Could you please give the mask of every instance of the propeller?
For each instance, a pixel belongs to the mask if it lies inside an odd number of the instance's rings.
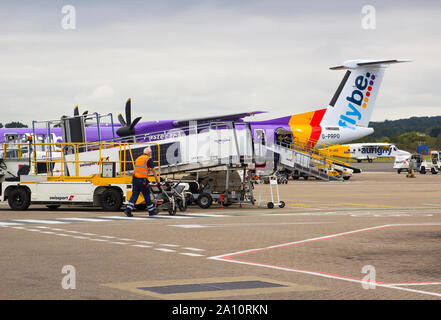
[[[77,117],[80,116],[79,111],[78,105],[76,106],[75,106],[74,110],[73,117]],[[83,112],[82,116],[86,116],[88,113],[87,109],[86,111]],[[69,116],[63,115],[61,118],[63,119],[67,118],[71,118]]]
[[[135,129],[136,124],[140,121],[142,117],[138,117],[133,120],[133,123],[131,120],[131,99],[129,98],[126,103],[125,110],[126,117],[124,120],[124,117],[120,114],[118,114],[118,119],[121,124],[121,128],[118,128],[117,133],[120,137],[124,137],[134,135],[136,134]]]
[[[79,110],[78,106],[79,105],[75,106],[74,111],[74,116],[79,116]],[[84,116],[88,114],[88,111],[87,110],[83,112],[82,116]]]

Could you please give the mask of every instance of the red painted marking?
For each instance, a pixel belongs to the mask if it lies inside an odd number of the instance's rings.
[[[232,257],[260,252],[268,250],[288,247],[323,240],[333,239],[349,235],[391,227],[396,227],[405,226],[407,225],[386,225],[344,233],[316,238],[312,239],[284,244],[242,252],[228,255],[218,258],[227,261],[247,263],[257,265],[269,267],[280,268],[300,272],[308,273],[312,273],[325,276],[329,276],[339,278],[357,281],[365,281],[362,279],[324,272],[313,271],[300,269],[272,264],[263,263],[244,260],[238,259],[233,259]],[[384,285],[389,286],[400,285],[404,286],[406,285],[410,285],[441,284],[441,282],[435,281],[429,282],[407,282],[403,283],[373,282],[373,284]],[[413,226],[411,224],[407,226]]]
[[[326,111],[326,109],[322,109],[315,111],[312,119],[310,123],[311,127],[311,133],[310,138],[313,142],[314,143],[320,139],[320,135],[322,131],[320,124],[323,118]]]

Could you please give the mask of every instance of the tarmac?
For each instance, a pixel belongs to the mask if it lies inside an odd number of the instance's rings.
[[[202,299],[213,300],[330,300],[385,300],[394,299],[425,300],[441,300],[441,175],[415,173],[416,178],[407,178],[391,169],[391,163],[362,163],[364,171],[343,182],[324,182],[312,179],[291,181],[286,185],[278,185],[280,199],[287,203],[285,208],[266,209],[265,205],[270,199],[269,185],[255,185],[255,194],[263,193],[259,206],[235,204],[225,208],[215,205],[208,209],[190,206],[186,212],[178,212],[176,216],[169,216],[167,212],[149,218],[145,212],[134,212],[134,218],[128,218],[121,212],[106,212],[91,208],[65,207],[52,211],[40,206],[32,206],[25,212],[14,212],[5,204],[0,205],[0,250],[2,258],[0,280],[0,299],[22,299],[93,300],[97,299],[150,300]]]

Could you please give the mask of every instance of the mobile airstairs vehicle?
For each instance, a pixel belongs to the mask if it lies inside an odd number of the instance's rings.
[[[1,183],[1,200],[8,202],[11,209],[16,210],[26,210],[31,205],[44,205],[51,209],[55,209],[62,205],[69,205],[101,207],[104,211],[119,211],[121,207],[131,196],[131,183],[132,177],[128,168],[133,168],[134,163],[133,149],[140,146],[144,147],[152,144],[122,143],[100,143],[32,143],[33,150],[29,172],[14,179],[4,179]],[[50,157],[49,155],[44,159],[38,158],[35,150],[42,147],[59,148],[58,156]],[[80,150],[84,148],[94,149],[94,156],[89,154],[87,159],[82,159]],[[87,174],[81,167],[98,167],[95,173]],[[69,154],[65,154],[65,150],[69,150]],[[50,151],[54,155],[58,152]]]

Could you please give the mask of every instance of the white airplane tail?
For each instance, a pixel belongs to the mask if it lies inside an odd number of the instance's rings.
[[[328,107],[321,123],[328,126],[340,126],[355,130],[356,127],[368,127],[375,102],[384,73],[389,64],[405,62],[410,60],[350,60],[344,62],[343,65],[329,68],[332,70],[347,70]]]

